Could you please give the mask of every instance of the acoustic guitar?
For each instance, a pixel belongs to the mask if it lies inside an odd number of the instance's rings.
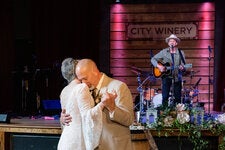
[[[172,70],[175,69],[179,68],[179,66],[176,66],[172,67],[170,63],[167,62],[167,63],[158,62],[158,64],[164,66],[165,68],[165,70],[161,72],[158,67],[153,67],[153,73],[154,77],[158,78],[163,76],[170,75]],[[186,68],[192,68],[192,64],[186,64],[185,63],[184,68],[188,69]]]

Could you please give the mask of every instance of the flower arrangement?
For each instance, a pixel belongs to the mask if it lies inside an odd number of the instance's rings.
[[[174,107],[159,107],[160,114],[157,118],[156,122],[153,125],[149,126],[147,124],[146,128],[154,128],[158,130],[158,134],[160,135],[160,131],[163,129],[168,129],[167,131],[172,133],[174,129],[178,129],[180,133],[180,135],[184,134],[188,134],[188,139],[193,143],[194,149],[194,150],[198,150],[207,149],[208,145],[208,141],[202,138],[202,133],[201,131],[205,129],[209,130],[215,135],[219,135],[224,133],[225,131],[225,114],[218,115],[217,117],[209,115],[204,114],[204,109],[197,107],[190,107],[184,104],[178,104]],[[219,146],[219,149],[225,149],[225,135],[222,141]],[[169,134],[171,133],[167,133],[165,134]]]

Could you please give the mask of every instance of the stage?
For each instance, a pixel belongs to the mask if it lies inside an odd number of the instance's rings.
[[[11,119],[10,124],[0,123],[0,149],[5,150],[30,149],[30,148],[34,149],[51,150],[57,149],[57,145],[61,132],[61,128],[58,120],[46,120],[42,118],[34,119],[26,117],[21,118],[17,118]],[[180,135],[180,131],[177,129],[164,129],[160,131],[160,132],[154,129],[131,129],[131,136],[134,150],[144,149],[149,150],[151,142],[155,142],[158,148],[161,150],[168,148],[168,143],[172,149],[178,149],[179,144],[182,142],[182,149],[192,149],[192,144],[187,140],[188,135],[184,134]],[[202,136],[209,141],[209,150],[218,149],[218,145],[222,142],[224,135],[213,135],[210,130],[202,130]],[[150,141],[150,135],[154,138],[154,141]]]
[[[59,122],[59,120],[46,120],[42,118],[34,119],[26,117],[22,117],[24,118],[19,118],[11,119],[11,122],[8,124],[1,123],[0,126],[0,149],[3,150],[13,150],[22,148],[25,149],[30,149],[28,148],[36,149],[40,149],[41,144],[43,148],[44,149],[49,149],[47,150],[53,149],[57,149],[57,144],[59,137],[61,133],[61,128]],[[42,139],[45,140],[42,144]],[[40,147],[35,147],[35,146],[39,146]]]

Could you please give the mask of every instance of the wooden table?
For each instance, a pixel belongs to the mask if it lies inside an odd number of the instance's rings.
[[[178,129],[172,129],[174,130],[168,129],[164,129],[160,131],[160,132],[154,129],[147,129],[145,130],[131,130],[131,136],[134,147],[135,150],[144,149],[148,150],[152,148],[153,147],[149,144],[152,144],[152,141],[149,141],[147,140],[151,138],[152,135],[154,141],[160,150],[167,150],[169,145],[170,150],[171,149],[178,149],[179,139],[182,141],[183,141],[183,146],[181,146],[185,149],[193,149],[193,145],[192,144],[188,139],[188,134],[186,133],[182,133],[182,135]],[[217,150],[219,145],[223,140],[223,138],[225,135],[225,133],[224,133],[220,135],[215,135],[209,130],[202,130],[201,133],[203,138],[209,141],[209,150]],[[178,136],[179,137],[181,138],[178,139]],[[149,135],[150,132],[150,137]]]

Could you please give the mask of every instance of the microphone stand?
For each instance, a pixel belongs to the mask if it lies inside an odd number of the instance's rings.
[[[139,87],[138,85],[137,91],[139,92],[140,100],[139,104],[140,108],[139,107],[140,114],[143,109],[143,91],[142,84],[143,84],[141,80],[140,73],[138,73],[137,79],[138,83]]]
[[[139,115],[135,117],[139,118],[137,120],[138,123],[141,123],[142,122],[142,118],[141,117],[143,113],[142,114],[143,109],[143,105],[144,97],[143,93],[144,93],[142,86],[144,82],[141,81],[141,77],[139,76],[142,74],[138,73],[137,77],[138,85],[137,91],[139,92],[139,100],[140,98],[139,103],[139,112],[136,114]]]
[[[199,84],[201,80],[201,79],[200,77],[194,86],[193,85],[193,90],[196,90],[197,90],[198,93],[198,87]],[[199,98],[198,100],[199,97],[197,93],[197,105],[199,102]],[[194,92],[195,92],[195,91],[194,91]]]
[[[140,106],[139,111],[140,111],[139,116],[140,114],[139,118],[141,118],[141,115],[144,114],[143,106],[144,96],[144,92],[143,87],[142,87],[145,82],[150,78],[151,78],[151,75],[150,75],[142,82],[141,80],[140,73],[138,73],[137,82],[138,80],[138,86],[137,90],[138,90],[140,97],[140,103],[139,101]]]
[[[210,113],[210,91],[211,93],[210,88],[211,81],[210,76],[210,65],[211,55],[210,55],[212,51],[211,52],[211,48],[212,47],[208,46],[209,53],[208,60],[208,113]]]
[[[171,105],[171,103],[174,104],[175,101],[175,97],[174,97],[174,87],[175,85],[174,84],[175,84],[175,73],[174,73],[174,63],[173,66],[172,66],[173,68],[172,68],[172,92],[171,92],[171,101],[170,101],[170,105]],[[172,101],[172,102],[171,102]]]

